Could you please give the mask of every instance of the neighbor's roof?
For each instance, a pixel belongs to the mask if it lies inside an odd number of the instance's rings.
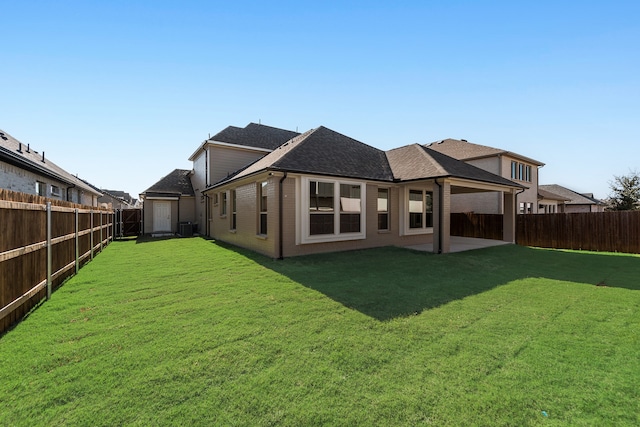
[[[424,145],[429,148],[460,160],[469,160],[494,156],[505,154],[521,159],[539,166],[543,166],[543,163],[516,153],[501,149],[478,144],[471,143],[465,140],[458,140],[450,138]]]
[[[392,169],[395,178],[404,181],[418,180],[428,178],[450,177],[461,178],[513,187],[524,188],[524,186],[492,173],[451,157],[439,152],[418,144],[413,144],[387,151],[386,154]]]
[[[543,189],[539,187],[538,190],[538,194],[540,199],[554,200],[559,201],[567,201],[572,200],[568,198],[554,193]]]
[[[568,201],[564,204],[571,205],[599,205],[603,203],[600,200],[581,194],[562,186],[555,184],[549,185],[539,185],[539,190],[547,191],[563,197]]]
[[[218,142],[266,150],[273,150],[292,138],[299,135],[299,133],[287,130],[255,123],[250,123],[244,128],[229,126],[202,143],[196,151],[192,155],[189,160],[193,159],[201,148],[209,143],[214,143]]]
[[[40,153],[26,144],[20,142],[4,131],[0,130],[0,159],[6,162],[14,165],[22,169],[28,170],[36,174],[42,175],[66,184],[71,185],[96,195],[102,195],[99,190],[61,168],[45,156],[45,152]]]
[[[176,169],[164,177],[140,194],[148,196],[159,196],[182,195],[192,196],[195,195],[190,178],[191,170]]]

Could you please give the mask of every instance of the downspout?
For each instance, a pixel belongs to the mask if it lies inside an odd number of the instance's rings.
[[[285,171],[283,176],[279,181],[279,232],[278,230],[279,236],[279,255],[278,260],[284,260],[283,251],[283,193],[283,182],[287,177],[287,171]]]
[[[69,194],[69,191],[76,187],[76,185],[75,184],[71,184],[71,186],[67,188],[66,192],[67,194],[67,201],[71,202]]]
[[[517,243],[517,218],[519,207],[517,196],[522,193],[527,189],[525,188],[524,188],[519,191],[515,193],[514,202],[515,204],[514,209],[516,210],[515,215],[516,221],[515,228],[516,230],[514,234],[514,240],[516,245]]]
[[[443,187],[436,178],[434,182],[439,188],[438,192],[439,196],[439,215],[438,238],[438,254],[442,254],[442,241],[443,243],[442,234],[442,227],[444,211],[443,206],[443,195],[444,197]]]

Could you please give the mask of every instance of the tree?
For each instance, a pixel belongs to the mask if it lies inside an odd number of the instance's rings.
[[[614,210],[618,211],[625,210],[640,210],[640,174],[636,171],[630,171],[629,174],[621,176],[614,176],[614,181],[609,183],[612,192],[609,197],[609,210]]]

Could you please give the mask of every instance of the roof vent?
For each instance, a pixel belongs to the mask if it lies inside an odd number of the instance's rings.
[[[45,153],[43,150],[42,155],[42,160],[41,160],[44,164],[45,162]]]
[[[469,142],[465,139],[461,139],[462,142]]]
[[[28,142],[27,147],[27,148],[26,152],[29,153],[30,151],[30,145]]]
[[[19,146],[17,150],[19,153],[22,153],[22,146],[21,142],[19,142]]]

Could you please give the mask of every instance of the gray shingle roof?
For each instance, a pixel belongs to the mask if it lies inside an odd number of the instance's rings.
[[[417,144],[410,145],[387,151],[387,156],[395,178],[404,181],[441,177],[454,177],[514,187],[526,188],[521,185],[499,176],[424,146]]]
[[[74,185],[84,190],[97,195],[102,193],[91,185],[71,174],[50,160],[49,157],[45,156],[45,152],[38,152],[28,144],[22,143],[4,131],[0,129],[0,159],[24,169],[32,171],[34,173],[49,177],[70,185]]]
[[[230,126],[224,129],[209,139],[210,142],[221,142],[245,146],[274,150],[285,142],[298,135],[298,132],[291,131],[255,123],[251,123],[244,128]]]
[[[304,133],[290,140],[254,163],[213,185],[216,186],[266,170],[274,170],[390,182],[397,181],[407,181],[440,177],[456,177],[513,187],[526,188],[521,185],[489,172],[420,145],[414,144],[385,152],[329,129],[322,126]]]
[[[603,203],[601,201],[594,198],[591,198],[562,186],[555,184],[549,185],[539,185],[539,190],[544,190],[563,197],[567,200],[564,204],[571,205],[598,205]]]
[[[494,156],[502,154],[507,154],[527,161],[540,166],[544,165],[541,162],[506,150],[501,149],[478,144],[471,143],[465,140],[458,140],[449,138],[424,145],[431,149],[442,153],[459,160],[469,160],[479,158]]]
[[[146,190],[142,194],[148,197],[154,195],[184,195],[191,196],[195,195],[190,178],[191,170],[176,169],[161,179]]]
[[[539,186],[538,190],[538,194],[539,198],[543,199],[561,201],[569,201],[570,199],[543,189],[542,190]]]
[[[384,152],[375,148],[322,126],[306,132],[290,140],[262,158],[237,173],[226,178],[219,183],[243,177],[264,170],[278,170],[323,175],[387,181],[393,181],[393,176]]]

